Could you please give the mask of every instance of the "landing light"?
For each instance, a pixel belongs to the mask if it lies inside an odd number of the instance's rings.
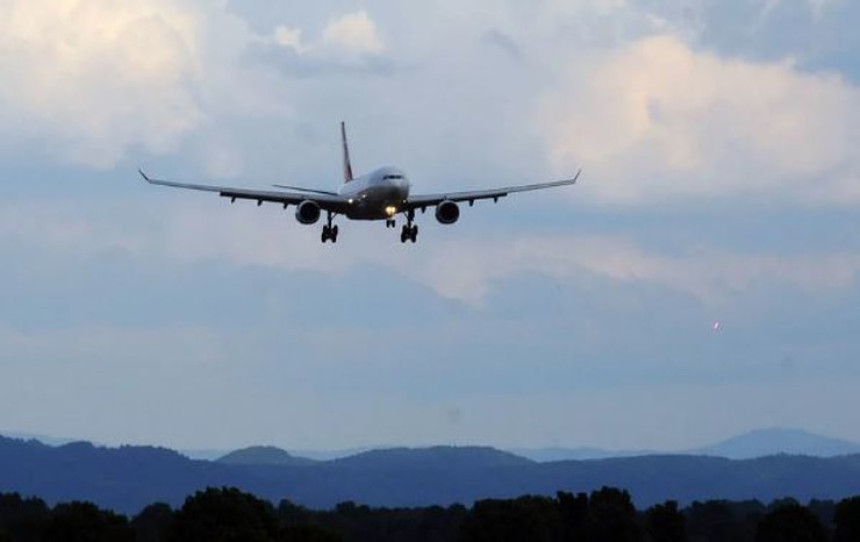
[[[394,206],[386,206],[385,211],[386,215],[390,217],[394,216],[397,212],[397,208]]]

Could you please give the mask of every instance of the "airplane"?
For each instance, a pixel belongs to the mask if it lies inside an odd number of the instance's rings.
[[[326,223],[322,228],[321,241],[337,243],[340,228],[332,223],[336,216],[341,215],[353,220],[386,220],[386,228],[396,228],[396,217],[399,213],[407,219],[401,230],[401,243],[416,242],[419,230],[415,220],[416,209],[426,213],[427,207],[435,207],[435,217],[440,224],[450,225],[456,223],[460,216],[459,204],[465,202],[472,206],[476,200],[491,199],[495,202],[511,193],[531,191],[575,184],[579,178],[581,170],[572,178],[550,182],[474,191],[450,192],[422,195],[410,195],[411,185],[406,173],[395,167],[382,167],[362,176],[354,177],[351,163],[345,123],[341,122],[341,134],[344,183],[337,192],[277,184],[272,186],[278,191],[235,188],[178,182],[151,178],[140,168],[139,173],[146,182],[157,185],[218,193],[221,197],[229,198],[233,204],[237,199],[256,201],[259,207],[264,202],[280,203],[286,210],[291,204],[296,206],[295,215],[297,222],[306,225],[314,225],[320,220],[322,213],[326,212]]]

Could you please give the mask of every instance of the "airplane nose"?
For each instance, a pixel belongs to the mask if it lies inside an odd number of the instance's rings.
[[[409,181],[405,177],[399,180],[397,185],[398,189],[404,196],[404,198],[408,196],[410,185]]]

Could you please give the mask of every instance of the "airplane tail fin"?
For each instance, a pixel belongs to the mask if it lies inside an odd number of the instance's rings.
[[[345,123],[341,121],[341,130],[343,154],[344,182],[347,183],[353,180],[353,173],[350,159],[348,143],[346,133]]]

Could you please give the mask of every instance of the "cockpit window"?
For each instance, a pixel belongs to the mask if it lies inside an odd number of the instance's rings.
[[[382,180],[400,180],[404,179],[404,175],[385,175]]]

